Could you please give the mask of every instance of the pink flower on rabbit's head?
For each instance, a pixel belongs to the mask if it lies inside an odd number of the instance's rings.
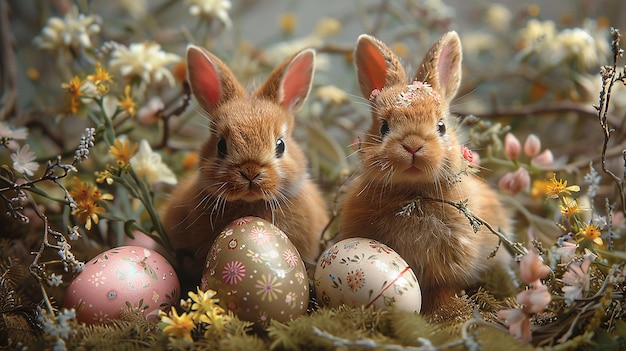
[[[370,92],[369,100],[371,101],[375,101],[376,99],[380,94],[380,90],[378,89],[373,89],[371,93]]]
[[[473,162],[474,158],[473,152],[468,148],[463,145],[461,147],[462,154],[464,159],[471,163]]]

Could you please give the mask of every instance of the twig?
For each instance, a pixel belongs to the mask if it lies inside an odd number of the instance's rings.
[[[181,105],[167,115],[164,115],[162,110],[158,112],[162,116],[163,124],[163,133],[161,141],[158,145],[155,146],[155,149],[161,149],[167,146],[170,130],[169,125],[169,121],[171,117],[178,116],[184,112],[190,104],[191,98],[191,92],[189,84],[186,81],[183,85],[183,100]]]
[[[609,124],[608,119],[608,112],[610,104],[612,89],[616,81],[622,81],[626,78],[626,73],[622,72],[622,74],[617,77],[617,58],[623,55],[623,51],[620,47],[620,42],[621,34],[619,30],[615,28],[611,28],[611,34],[613,39],[611,43],[613,54],[613,62],[611,66],[601,66],[602,85],[602,89],[600,93],[598,106],[594,106],[597,112],[597,116],[604,135],[604,139],[602,147],[601,158],[602,169],[604,173],[612,179],[618,190],[618,195],[622,203],[622,211],[626,215],[626,195],[624,191],[624,179],[619,177],[607,168],[606,163],[608,144],[611,138],[611,135],[614,130]]]
[[[369,338],[364,338],[357,340],[349,340],[344,338],[338,337],[323,331],[316,327],[313,327],[314,334],[321,337],[329,340],[333,342],[335,346],[356,346],[365,347],[373,349],[379,349],[391,351],[433,351],[450,349],[465,344],[465,340],[458,340],[441,345],[435,346],[427,339],[421,337],[416,340],[422,344],[422,346],[407,346],[392,344],[381,344]]]
[[[532,115],[540,115],[573,112],[582,115],[593,117],[597,117],[597,112],[593,107],[586,104],[570,101],[556,101],[549,104],[541,103],[537,103],[519,106],[505,106],[507,107],[495,106],[491,110],[483,112],[473,112],[456,109],[452,111],[453,114],[462,116],[473,115],[483,118],[510,117],[521,117],[525,118]],[[618,116],[607,114],[607,120],[613,125],[620,125],[621,120]]]
[[[449,200],[427,197],[419,197],[414,200],[407,203],[397,215],[402,216],[410,216],[413,210],[419,207],[418,205],[419,201],[429,201],[447,204],[456,208],[467,217],[475,233],[479,231],[480,226],[484,226],[492,233],[499,237],[500,241],[504,243],[515,255],[525,255],[528,251],[521,243],[513,242],[503,233],[495,229],[486,221],[472,213],[467,207],[467,201],[454,202]]]

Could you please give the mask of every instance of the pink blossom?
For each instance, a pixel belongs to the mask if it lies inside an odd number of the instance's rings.
[[[509,333],[519,340],[527,343],[532,340],[530,325],[530,320],[529,316],[520,309],[509,309],[505,310],[502,310],[497,313],[498,318],[504,321],[505,325],[509,327]]]
[[[541,149],[541,142],[539,138],[535,134],[531,134],[526,138],[523,149],[525,154],[530,157],[533,157],[538,155]]]
[[[518,194],[519,192],[528,190],[531,180],[528,171],[524,168],[519,167],[515,172],[509,172],[501,177],[498,183],[499,188],[505,190],[509,191],[514,195]]]
[[[160,97],[152,97],[148,102],[137,111],[137,119],[141,124],[146,125],[151,125],[157,123],[160,119],[160,113],[164,108],[164,104]]]
[[[551,296],[548,290],[547,286],[539,283],[539,285],[521,292],[517,296],[517,301],[524,306],[523,310],[527,313],[538,313],[542,311],[547,307],[551,300]]]
[[[562,278],[563,283],[567,285],[562,288],[566,303],[571,304],[576,299],[582,297],[583,293],[589,290],[590,276],[589,278],[590,265],[593,259],[591,256],[587,256],[580,264],[573,263],[568,266],[568,270],[564,274]]]
[[[473,152],[471,150],[464,146],[461,146],[461,148],[462,154],[464,159],[471,163],[473,162],[474,158]]]
[[[560,263],[566,263],[572,260],[576,255],[576,253],[577,245],[573,243],[565,241],[562,246],[555,249],[554,248],[554,253],[557,259],[558,258],[560,257]]]
[[[374,101],[380,94],[380,90],[378,89],[373,89],[370,95],[369,99],[370,101]]]
[[[515,160],[519,155],[521,151],[521,145],[518,139],[511,133],[507,133],[504,140],[504,148],[505,156],[510,160]]]
[[[545,278],[549,275],[550,271],[549,267],[544,264],[542,259],[535,251],[531,249],[526,255],[524,255],[520,263],[520,274],[522,279],[526,284],[530,284],[541,285],[541,283],[536,284],[541,278]]]
[[[548,167],[552,165],[554,161],[554,157],[552,153],[549,149],[547,149],[542,152],[531,159],[531,163],[538,166],[544,167]]]

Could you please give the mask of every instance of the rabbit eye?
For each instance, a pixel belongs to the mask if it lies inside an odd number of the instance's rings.
[[[285,151],[285,143],[283,139],[281,138],[279,138],[276,143],[276,150],[275,148],[277,158],[281,158],[283,155]]]
[[[225,157],[227,154],[227,146],[226,141],[224,137],[221,137],[218,142],[217,146],[218,152],[218,156],[221,158],[225,158]]]
[[[444,122],[442,121],[444,120],[439,120],[437,124],[438,131],[441,136],[443,136],[446,132],[446,127]]]
[[[382,123],[380,129],[381,138],[383,138],[389,133],[390,129],[387,121],[386,120],[382,120]]]

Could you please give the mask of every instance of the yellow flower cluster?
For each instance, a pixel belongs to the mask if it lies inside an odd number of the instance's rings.
[[[210,337],[218,335],[222,336],[225,330],[225,326],[231,318],[222,307],[218,305],[219,299],[215,298],[216,292],[212,290],[203,291],[197,287],[197,293],[189,292],[189,299],[181,301],[181,307],[184,311],[180,315],[174,306],[168,313],[161,311],[160,316],[160,322],[159,326],[165,334],[171,337],[186,340],[193,343],[192,331],[196,329],[199,333],[203,332],[205,337]]]
[[[87,230],[91,230],[92,224],[97,224],[99,220],[99,215],[106,213],[106,209],[98,205],[104,200],[112,200],[114,195],[108,194],[103,194],[98,188],[98,187],[82,181],[78,177],[73,177],[73,184],[68,192],[76,204],[76,208],[72,211],[72,215],[76,216],[79,222],[84,223]]]
[[[575,239],[579,243],[584,242],[585,246],[590,243],[597,245],[603,245],[603,241],[601,237],[601,229],[596,225],[592,223],[585,223],[578,215],[590,209],[580,207],[578,199],[571,198],[572,192],[579,192],[581,188],[577,185],[567,185],[567,180],[557,179],[555,174],[548,184],[545,187],[547,199],[555,198],[560,200],[559,209],[563,218],[563,222],[567,220],[574,234]]]

